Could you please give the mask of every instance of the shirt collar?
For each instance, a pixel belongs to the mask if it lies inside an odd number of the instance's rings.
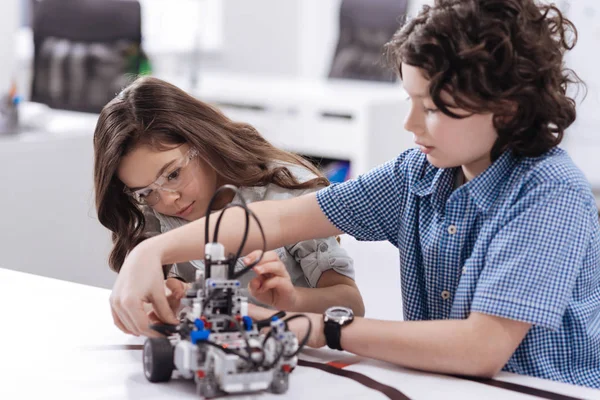
[[[516,159],[510,151],[506,151],[482,173],[461,187],[468,193],[475,203],[482,211],[486,211],[492,204],[499,194],[498,186],[515,163]],[[432,204],[439,212],[443,213],[444,206],[443,205],[453,190],[453,186],[456,168],[439,169],[429,164],[421,177],[410,188],[411,192],[418,197],[424,197],[432,194]]]
[[[499,195],[501,191],[500,186],[505,180],[507,176],[514,166],[517,160],[511,151],[507,150],[482,173],[476,177],[471,181],[464,185],[465,189],[478,207],[484,212],[488,210]]]
[[[413,184],[410,189],[417,197],[425,197],[431,195],[430,200],[432,206],[438,214],[443,215],[444,213],[446,200],[452,191],[455,168],[445,169],[439,169],[429,164],[428,165],[422,177]]]

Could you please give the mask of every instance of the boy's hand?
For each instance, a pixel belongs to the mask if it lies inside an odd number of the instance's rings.
[[[249,282],[248,287],[251,295],[261,302],[280,310],[284,310],[288,311],[297,309],[299,299],[299,295],[296,289],[293,285],[291,279],[287,270],[275,252],[271,251],[265,253],[259,264],[253,268],[253,269],[258,276],[254,278]],[[249,265],[257,259],[261,251],[254,251],[244,258],[245,265]]]
[[[186,293],[190,286],[190,285],[178,279],[174,278],[168,278],[165,282],[165,293],[169,305],[174,314],[177,315],[179,310],[182,298],[185,297]],[[160,323],[165,322],[160,320],[154,311],[150,311],[148,314],[148,317],[151,323]]]

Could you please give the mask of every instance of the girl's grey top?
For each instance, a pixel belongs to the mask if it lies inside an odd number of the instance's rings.
[[[320,239],[303,241],[292,245],[282,247],[275,250],[288,271],[294,286],[307,287],[316,287],[322,273],[331,269],[354,280],[354,270],[353,261],[334,237]],[[266,186],[254,187],[243,187],[239,189],[247,203],[266,200],[281,200],[300,196],[315,191],[319,188],[292,190],[283,188],[274,184],[270,184]],[[168,231],[187,224],[188,221],[175,217],[167,216],[156,212],[148,207],[143,209],[146,220],[146,231],[150,236]],[[193,282],[195,278],[195,271],[204,266],[203,260],[194,260],[189,262],[174,264],[168,273],[168,277],[178,277],[187,282]],[[313,179],[316,175],[301,166],[286,165],[290,172],[301,182]],[[239,278],[244,289],[243,294],[248,297],[251,302],[258,302],[248,293],[247,286],[248,282],[257,275],[252,270]],[[236,272],[244,267],[242,260],[237,260]],[[237,194],[231,203],[241,203]]]

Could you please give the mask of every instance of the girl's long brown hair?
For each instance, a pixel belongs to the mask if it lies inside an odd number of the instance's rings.
[[[94,134],[94,178],[96,207],[99,221],[112,232],[113,248],[109,257],[109,267],[118,273],[128,252],[145,238],[145,219],[138,205],[123,192],[124,184],[117,178],[117,169],[123,157],[138,145],[147,145],[157,150],[164,150],[186,143],[198,150],[201,158],[214,169],[223,182],[230,183],[240,187],[263,186],[272,183],[287,189],[303,189],[329,185],[328,181],[316,167],[302,157],[275,147],[266,140],[250,125],[232,121],[215,108],[191,96],[175,86],[156,78],[144,77],[135,81],[104,107],[100,115]],[[305,167],[316,175],[314,179],[300,183],[285,166],[273,166],[275,160]]]

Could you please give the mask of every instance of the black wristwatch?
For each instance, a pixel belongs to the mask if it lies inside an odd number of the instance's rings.
[[[341,333],[342,327],[351,323],[354,319],[354,312],[349,308],[339,306],[335,306],[327,309],[324,314],[324,332],[327,346],[332,349],[343,350],[341,346]]]

